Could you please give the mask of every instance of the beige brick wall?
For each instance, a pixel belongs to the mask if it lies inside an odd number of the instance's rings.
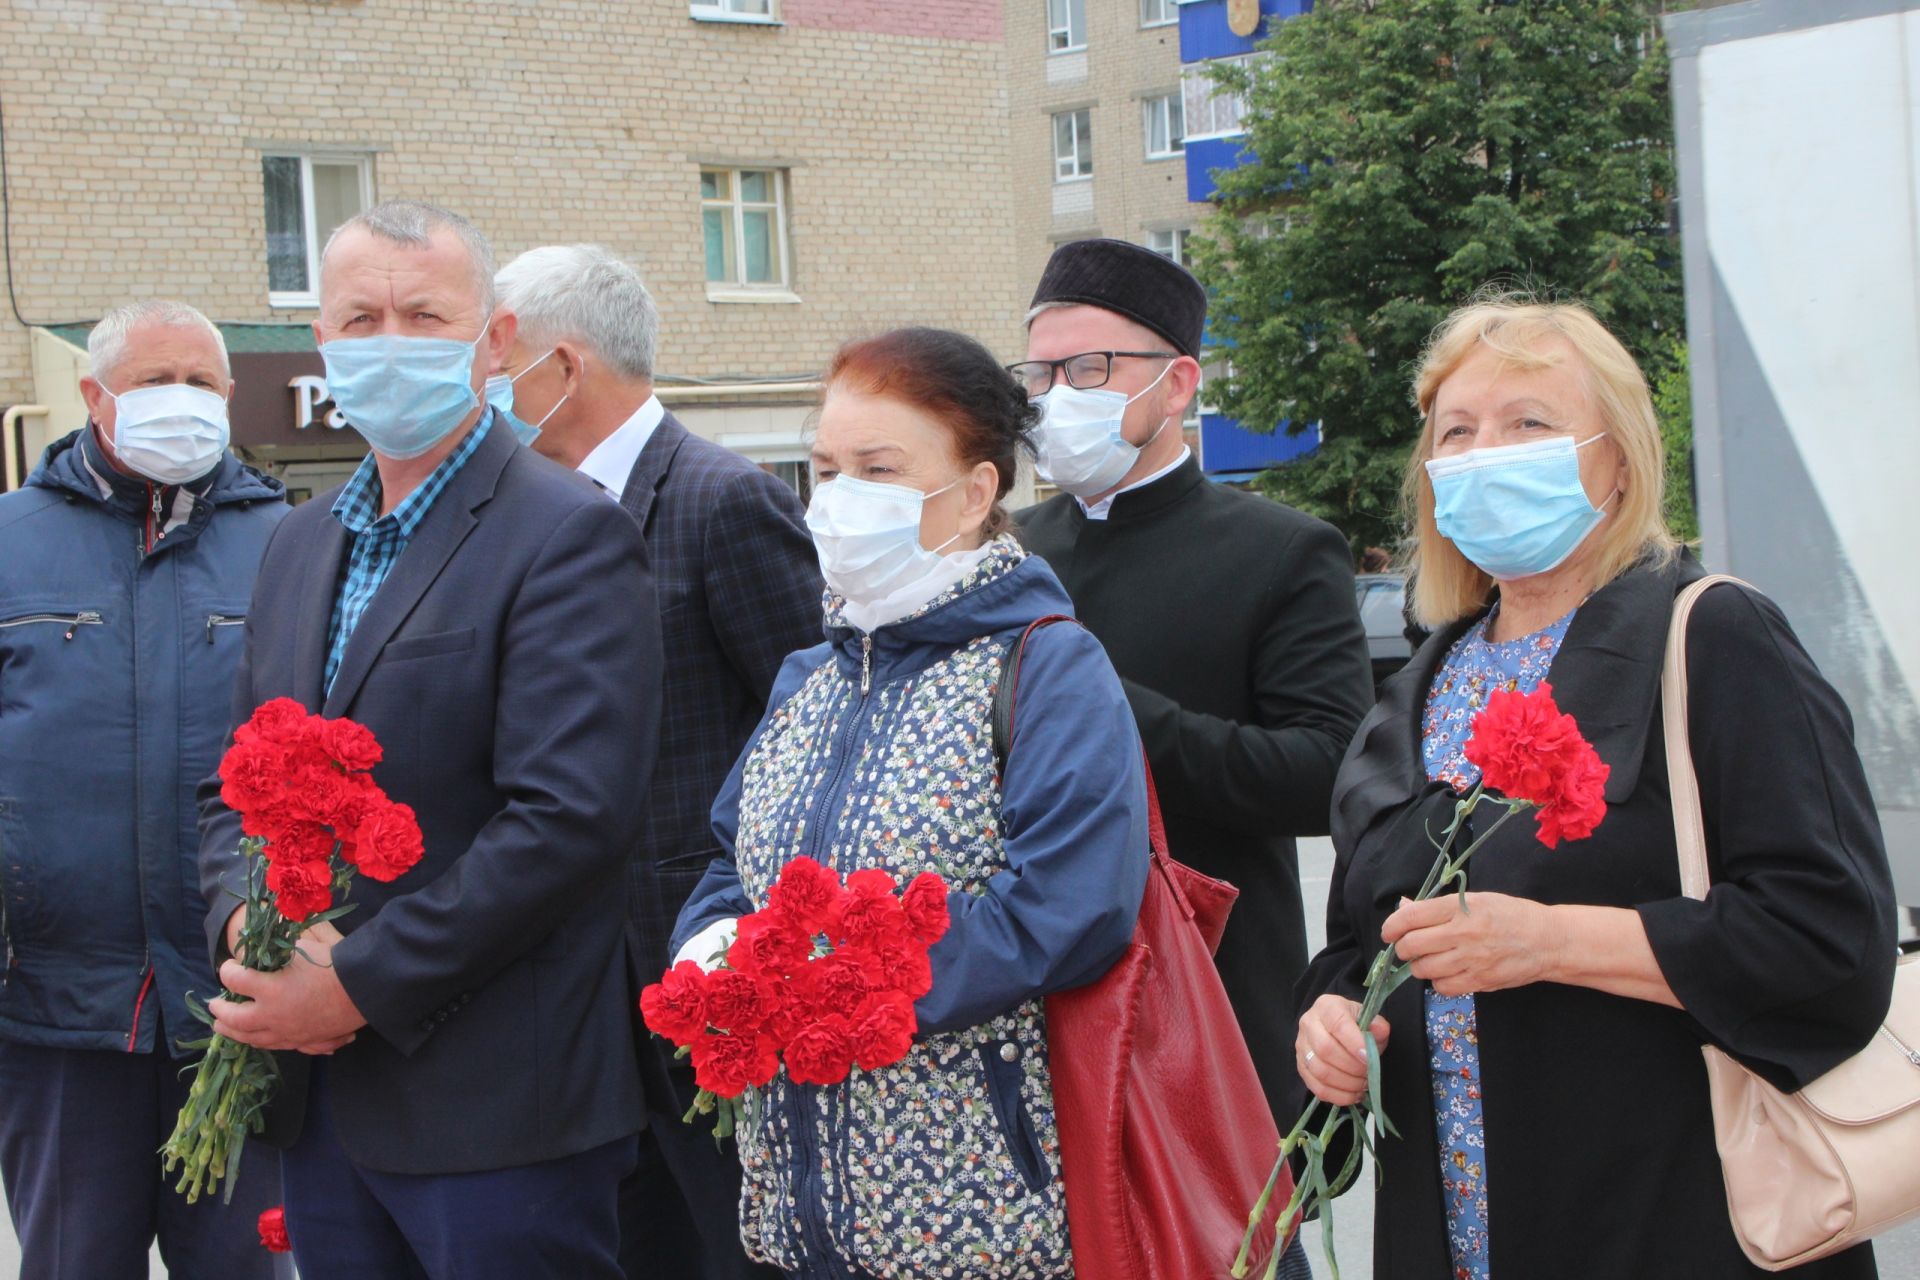
[[[179,295],[224,321],[311,318],[268,306],[260,154],[272,146],[374,152],[376,196],[418,195],[473,216],[505,258],[539,242],[596,240],[637,262],[663,310],[662,372],[697,377],[811,375],[841,339],[911,321],[963,328],[1011,355],[1018,347],[1025,258],[1016,263],[1014,189],[1046,191],[1044,159],[1016,168],[1009,142],[1007,48],[999,41],[696,22],[678,0],[166,0],[11,0],[0,7],[16,295],[30,322],[82,320],[133,296]],[[790,165],[790,234],[797,305],[709,303],[705,292],[697,176],[702,160]],[[26,399],[31,387],[27,333],[0,313],[0,405]]]
[[[1147,230],[1198,225],[1208,206],[1188,203],[1183,159],[1146,161],[1142,99],[1180,89],[1178,25],[1141,28],[1139,0],[1085,0],[1088,24],[1085,54],[1050,55],[1047,46],[1046,0],[1005,0],[1020,292],[1025,303],[1055,243],[1094,233],[1144,244]],[[1091,215],[1056,218],[1054,214],[1052,114],[1080,107],[1090,107],[1094,162]],[[1084,59],[1084,78],[1063,78],[1061,73]]]

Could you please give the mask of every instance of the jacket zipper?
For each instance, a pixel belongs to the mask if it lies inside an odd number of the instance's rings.
[[[0,629],[39,623],[64,623],[68,625],[63,639],[72,640],[79,626],[102,625],[103,616],[98,611],[81,611],[73,614],[34,614],[0,621]]]
[[[206,638],[209,645],[214,644],[214,628],[219,627],[241,625],[245,620],[245,615],[210,614],[206,621]]]
[[[832,1257],[831,1241],[821,1218],[821,1200],[825,1185],[819,1170],[820,1157],[816,1145],[813,1124],[815,1108],[811,1104],[817,1094],[817,1086],[796,1086],[792,1095],[795,1138],[801,1154],[802,1175],[796,1196],[802,1241],[809,1255],[823,1259]],[[839,743],[839,759],[815,828],[813,855],[829,868],[835,864],[823,848],[852,758],[852,748],[871,688],[872,636],[868,634],[862,637],[860,692],[849,712]]]
[[[143,956],[140,988],[134,1004],[132,1022],[126,1052],[136,1052],[139,1017],[153,973],[151,965],[151,939],[147,929],[146,915],[148,904],[144,856],[138,834],[141,823],[136,819],[136,879],[143,934]],[[147,561],[145,555],[137,566],[129,597],[132,614],[132,688],[142,688],[140,665],[140,573]],[[135,759],[134,792],[136,816],[144,814],[143,779],[139,763],[141,752],[141,732],[140,699],[134,698],[133,704]],[[157,523],[160,510],[159,490],[153,490],[152,511]],[[152,551],[150,540],[146,551]]]
[[[5,958],[5,968],[0,970],[0,989],[4,988],[9,981],[15,958],[11,936],[6,883],[3,866],[0,866],[0,942],[4,942]],[[5,848],[0,848],[0,861],[4,860],[6,853]]]
[[[162,535],[162,491],[149,483],[148,488],[150,499],[150,513],[143,550],[144,554],[150,554],[154,545]]]

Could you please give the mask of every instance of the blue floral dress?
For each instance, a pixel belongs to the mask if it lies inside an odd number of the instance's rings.
[[[1425,1001],[1425,1025],[1454,1280],[1488,1280],[1490,1269],[1483,1102],[1473,995],[1443,997],[1428,989]],[[1488,693],[1502,689],[1531,692],[1544,680],[1574,616],[1571,612],[1543,630],[1505,642],[1490,642],[1485,635],[1493,615],[1481,620],[1457,641],[1436,673],[1425,709],[1422,738],[1424,763],[1430,779],[1444,781],[1464,795],[1479,780],[1479,770],[1463,755],[1472,716],[1484,707]]]

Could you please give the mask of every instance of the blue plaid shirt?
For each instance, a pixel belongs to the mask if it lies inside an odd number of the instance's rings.
[[[349,640],[377,592],[441,492],[476,451],[492,424],[491,412],[473,427],[458,448],[438,465],[426,480],[387,514],[381,517],[382,491],[375,456],[370,452],[332,505],[332,513],[350,534],[347,565],[339,586],[330,621],[324,688],[330,692]]]

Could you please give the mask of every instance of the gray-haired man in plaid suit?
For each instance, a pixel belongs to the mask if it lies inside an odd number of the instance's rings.
[[[530,249],[497,273],[497,289],[520,321],[517,340],[500,372],[512,379],[512,406],[535,450],[586,475],[629,511],[643,530],[656,579],[666,659],[663,711],[647,828],[632,856],[629,881],[629,939],[638,982],[653,981],[668,966],[668,941],[677,912],[717,852],[708,821],[712,801],[763,712],[774,677],[787,654],[822,639],[821,580],[800,500],[782,481],[732,451],[689,433],[652,394],[658,313],[637,271],[602,248],[579,245]],[[714,1280],[778,1273],[747,1262],[738,1237],[739,1170],[731,1149],[719,1151],[706,1128],[680,1122],[693,1093],[692,1074],[655,1044],[641,1045],[650,1117],[639,1172],[622,1191],[622,1254],[628,1276],[683,1276]]]

